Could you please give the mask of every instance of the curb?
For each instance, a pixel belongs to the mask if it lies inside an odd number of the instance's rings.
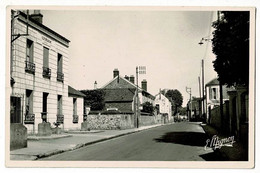
[[[58,139],[63,138],[72,137],[72,135],[61,135],[63,136],[59,136],[51,137],[52,136],[48,137],[27,137],[27,140],[33,141],[46,140]]]
[[[75,146],[71,148],[60,150],[55,150],[48,153],[45,153],[41,154],[35,156],[37,157],[33,160],[36,160],[47,157],[52,156],[54,155],[63,153],[68,151],[72,151],[89,145],[105,141],[116,138],[127,135],[132,134],[138,132],[144,131],[149,129],[158,127],[166,125],[174,124],[175,123],[171,123],[167,124],[163,124],[156,126],[151,127],[144,129],[140,129],[138,130],[125,133],[113,136],[101,139],[85,143],[79,144],[78,144]]]

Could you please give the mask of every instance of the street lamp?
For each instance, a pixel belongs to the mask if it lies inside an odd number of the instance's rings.
[[[204,89],[204,57],[203,57],[201,65],[202,67],[202,106],[203,114],[201,115],[205,116],[205,104]],[[200,45],[204,44],[205,41],[210,42],[213,40],[211,38],[203,37],[198,44]]]

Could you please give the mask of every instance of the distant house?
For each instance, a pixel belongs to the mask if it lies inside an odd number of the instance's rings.
[[[158,113],[167,117],[168,122],[169,121],[173,119],[172,114],[172,105],[171,103],[166,96],[164,96],[160,91],[156,96],[155,94],[155,99],[154,104],[157,109],[158,109]]]
[[[212,110],[212,108],[220,105],[220,101],[219,88],[219,82],[217,78],[216,78],[212,80],[205,85],[206,89],[206,102],[207,108],[211,108]],[[224,101],[229,99],[228,95],[227,93],[228,89],[224,84],[222,88],[223,90],[223,104],[224,102]]]
[[[130,111],[135,112],[135,103],[137,86],[135,84],[135,78],[133,75],[129,77],[128,76],[122,77],[119,74],[118,68],[113,71],[113,79],[101,88],[105,91],[105,99],[104,97],[105,105],[105,109],[112,108],[116,108],[120,111]],[[149,103],[153,104],[155,97],[147,91],[147,81],[145,80],[143,81],[142,82],[142,88],[138,87],[138,93],[139,101],[140,105],[146,102],[151,102]]]

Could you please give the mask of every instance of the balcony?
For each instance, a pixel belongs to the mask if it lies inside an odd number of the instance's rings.
[[[35,64],[31,62],[27,61],[25,61],[25,71],[28,73],[35,74]]]
[[[24,124],[34,124],[35,120],[35,114],[29,113],[27,114],[25,114]]]
[[[47,67],[43,67],[43,75],[42,73],[43,77],[50,79],[51,75],[51,69]]]
[[[60,114],[57,115],[57,119],[56,123],[61,124],[65,123],[64,122],[64,115]]]
[[[63,82],[64,80],[64,74],[61,72],[57,72],[57,81]]]
[[[79,116],[77,115],[73,115],[73,121],[74,125],[76,123],[78,123]]]

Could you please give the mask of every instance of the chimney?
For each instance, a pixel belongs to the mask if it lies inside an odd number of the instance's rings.
[[[147,81],[144,79],[141,83],[142,89],[146,91],[147,91]]]
[[[94,85],[94,89],[97,89],[97,82],[95,81]]]
[[[129,81],[129,76],[125,75],[125,79]]]
[[[116,67],[116,69],[114,69],[113,74],[113,78],[117,77],[118,75],[119,77],[119,71]]]
[[[132,74],[129,79],[131,83],[135,84],[135,78]]]
[[[34,13],[30,15],[31,18],[39,23],[43,24],[42,23],[43,16],[40,12],[40,10],[34,10]]]

